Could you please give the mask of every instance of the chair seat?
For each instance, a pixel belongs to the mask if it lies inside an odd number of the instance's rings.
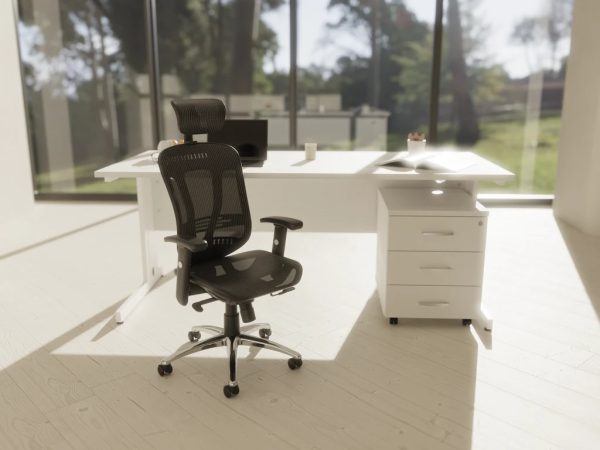
[[[265,251],[257,250],[240,253],[203,263],[193,265],[190,272],[190,281],[199,286],[212,296],[228,303],[237,304],[296,285],[300,281],[302,274],[302,266],[297,261]]]

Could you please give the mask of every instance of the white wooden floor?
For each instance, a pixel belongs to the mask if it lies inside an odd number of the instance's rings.
[[[141,449],[314,449],[600,449],[600,241],[584,237],[566,226],[558,227],[549,209],[496,209],[491,212],[484,297],[496,321],[492,335],[463,327],[455,321],[404,321],[392,328],[381,315],[374,288],[374,234],[290,234],[287,253],[305,266],[304,280],[296,291],[281,297],[256,300],[257,319],[273,324],[273,339],[302,351],[305,362],[301,370],[290,372],[284,359],[265,351],[243,354],[239,369],[241,394],[235,399],[225,399],[221,390],[228,374],[222,348],[175,362],[173,376],[162,379],[156,372],[156,363],[182,343],[191,324],[221,324],[223,305],[210,304],[202,315],[179,305],[174,298],[174,279],[168,276],[125,324],[115,328],[109,319],[117,304],[141,281],[136,213],[130,213],[0,259],[0,448]],[[248,247],[270,248],[270,235],[258,233]],[[166,264],[174,263],[173,249],[166,248]]]

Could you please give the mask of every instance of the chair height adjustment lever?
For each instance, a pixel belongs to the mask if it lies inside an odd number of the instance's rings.
[[[277,296],[285,294],[294,290],[295,290],[295,287],[288,287],[278,292],[272,293],[270,293],[270,296]]]
[[[207,299],[196,302],[192,304],[192,308],[198,312],[203,312],[203,310],[202,305],[216,301],[217,299],[213,297]]]

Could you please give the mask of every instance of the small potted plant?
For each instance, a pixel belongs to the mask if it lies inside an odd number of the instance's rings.
[[[426,139],[424,133],[414,132],[408,133],[407,143],[407,147],[409,154],[417,153],[425,150],[426,146]]]

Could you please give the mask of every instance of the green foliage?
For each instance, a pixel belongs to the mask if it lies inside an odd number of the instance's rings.
[[[177,75],[185,92],[222,94],[230,91],[232,80],[236,77],[249,77],[253,93],[268,94],[275,91],[272,76],[265,73],[263,68],[266,61],[274,59],[279,50],[277,34],[260,19],[257,36],[248,48],[253,67],[244,67],[241,61],[234,61],[235,48],[240,42],[240,34],[245,28],[236,13],[235,8],[248,0],[210,1],[187,0],[175,2],[169,1],[159,2],[158,20],[161,73]],[[285,0],[266,0],[261,2],[261,13],[278,8],[285,4]],[[244,21],[252,21],[254,17],[243,17]],[[241,42],[246,38],[242,35]]]
[[[517,193],[522,191],[521,184],[522,160],[524,143],[523,138],[524,118],[519,119],[487,121],[481,123],[482,137],[474,148],[476,152],[489,159],[496,162],[516,174],[515,180],[502,185],[497,185],[493,183],[482,183],[481,192],[506,192]],[[550,194],[554,193],[554,185],[557,163],[560,122],[560,117],[556,116],[540,118],[539,129],[539,139],[536,151],[533,184],[533,190],[523,193]]]
[[[505,94],[509,81],[509,77],[504,68],[499,65],[470,67],[470,81],[473,88],[473,97],[476,105],[500,105],[506,102],[506,98]]]
[[[412,42],[407,45],[402,53],[395,54],[391,57],[400,70],[393,80],[397,87],[394,97],[396,105],[395,111],[401,123],[406,124],[403,131],[407,132],[422,127],[426,124],[429,107],[429,96],[431,84],[431,50],[433,46],[433,33],[429,32],[425,40]]]

